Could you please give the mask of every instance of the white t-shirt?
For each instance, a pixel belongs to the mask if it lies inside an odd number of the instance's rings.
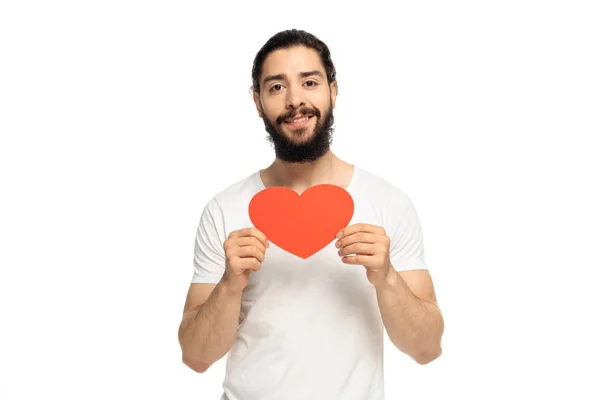
[[[241,312],[242,322],[238,329],[235,341],[227,356],[222,400],[384,400],[383,349],[384,329],[374,287],[368,280],[363,266],[343,264],[333,241],[308,259],[295,256],[270,243],[260,270],[252,274],[242,296]],[[406,193],[372,173],[355,166],[353,176],[347,190],[354,200],[354,214],[349,224],[366,223],[384,227],[390,239],[391,262],[396,270],[426,269],[422,230],[415,208]],[[195,242],[193,283],[219,283],[225,268],[224,242],[232,231],[253,226],[248,213],[248,206],[253,196],[265,188],[259,170],[246,177],[216,194],[205,207],[200,219]]]

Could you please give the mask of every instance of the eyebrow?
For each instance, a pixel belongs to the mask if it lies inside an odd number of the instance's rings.
[[[324,77],[323,73],[321,71],[317,70],[313,70],[313,71],[302,72],[298,75],[302,78],[304,78],[312,76],[318,76],[322,78]],[[278,80],[282,80],[286,78],[284,74],[277,74],[275,75],[270,75],[266,76],[263,80],[263,84],[265,84],[270,81]]]

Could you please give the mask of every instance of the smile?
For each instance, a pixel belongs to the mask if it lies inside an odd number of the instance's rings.
[[[301,126],[307,123],[310,118],[312,118],[312,116],[303,116],[305,117],[301,117],[289,120],[283,121],[287,124],[293,127],[296,127]]]

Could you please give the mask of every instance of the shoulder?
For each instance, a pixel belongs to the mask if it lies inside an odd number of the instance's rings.
[[[392,182],[387,178],[360,167],[356,167],[356,172],[358,176],[357,185],[356,189],[362,193],[367,194],[370,198],[379,202],[381,206],[385,206],[392,205],[396,207],[400,204],[406,204],[411,202],[409,195],[399,185]]]
[[[215,192],[204,208],[203,219],[218,228],[222,238],[226,238],[231,231],[244,227],[250,226],[251,223],[248,212],[248,206],[253,196],[261,190],[262,181],[260,179],[259,171],[257,170],[233,182],[228,184]]]
[[[357,184],[354,189],[357,202],[362,207],[371,210],[374,220],[388,232],[394,235],[401,233],[403,228],[410,226],[415,226],[419,223],[416,209],[408,193],[397,184],[382,176],[365,169],[358,169]]]
[[[214,207],[218,207],[222,210],[226,210],[232,207],[239,207],[240,202],[249,201],[257,192],[261,190],[261,186],[262,182],[260,180],[259,171],[257,170],[246,175],[238,180],[228,184],[216,192],[214,194],[210,202]]]

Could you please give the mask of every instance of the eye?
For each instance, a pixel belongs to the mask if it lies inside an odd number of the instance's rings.
[[[270,90],[273,91],[277,91],[283,86],[280,84],[276,84],[272,86]]]
[[[306,82],[305,83],[310,87],[312,87],[317,85],[317,82],[310,80]]]

